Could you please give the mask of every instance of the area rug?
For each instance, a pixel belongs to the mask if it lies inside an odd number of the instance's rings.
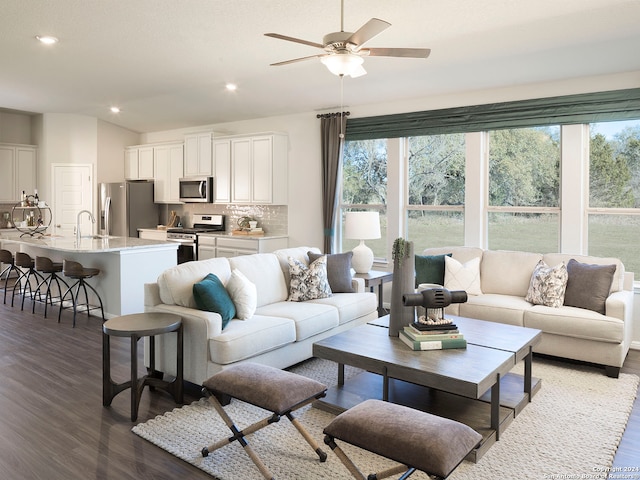
[[[464,461],[449,478],[453,480],[477,480],[503,478],[533,479],[554,478],[599,478],[596,473],[605,471],[611,465],[634,402],[639,380],[636,375],[623,374],[617,379],[606,377],[600,369],[550,360],[545,358],[534,360],[534,376],[542,378],[542,388],[477,464]],[[135,426],[134,433],[221,480],[263,478],[236,441],[203,458],[200,453],[203,447],[229,435],[229,431],[210,404],[203,399]],[[322,429],[335,417],[311,406],[298,411],[298,417],[330,456],[325,463],[320,463],[317,457],[288,420],[284,419],[250,436],[248,440],[276,478],[291,480],[349,479],[353,478],[323,442]],[[329,385],[336,384],[337,368],[335,363],[313,358],[291,369],[296,372],[319,380]],[[393,465],[388,460],[349,445],[344,445],[345,450],[366,475]],[[268,411],[234,400],[226,409],[241,428],[267,416]],[[428,480],[427,475],[417,471],[411,479]],[[356,374],[359,370],[346,367],[346,378]],[[521,365],[514,370],[521,373]]]

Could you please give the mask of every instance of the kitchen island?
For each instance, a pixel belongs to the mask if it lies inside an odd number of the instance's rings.
[[[106,318],[135,313],[144,312],[144,283],[154,283],[161,272],[177,264],[177,252],[178,244],[173,242],[149,240],[131,237],[97,236],[82,237],[79,242],[73,237],[44,236],[39,238],[26,237],[20,238],[7,238],[3,235],[0,239],[4,248],[21,251],[33,257],[46,256],[55,261],[72,260],[80,263],[84,266],[99,268],[102,273],[89,281],[99,293],[103,303]]]

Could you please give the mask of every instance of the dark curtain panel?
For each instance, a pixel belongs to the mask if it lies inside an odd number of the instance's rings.
[[[342,148],[344,140],[344,134],[346,127],[346,118],[348,112],[318,115],[321,120],[322,187],[323,205],[324,249],[324,253],[332,253],[334,249],[336,214],[338,203],[337,193],[338,189],[338,178],[341,166],[342,156]]]
[[[361,118],[350,119],[345,133],[349,140],[356,140],[469,132],[548,125],[588,123],[632,119],[640,118],[640,88],[632,89],[562,96],[462,107]]]

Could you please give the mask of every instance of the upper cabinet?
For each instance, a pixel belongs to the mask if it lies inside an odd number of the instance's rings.
[[[184,177],[207,176],[212,175],[212,132],[201,133],[185,135],[184,154]]]
[[[154,150],[152,146],[134,146],[125,148],[125,179],[130,180],[154,180]]]
[[[222,172],[230,173],[229,183],[230,187],[230,202],[235,203],[269,204],[282,205],[287,204],[288,198],[288,137],[284,134],[275,133],[270,134],[247,136],[238,136],[216,139],[214,143],[214,158],[216,185],[219,189],[223,175],[219,174],[219,165]],[[217,198],[216,193],[216,201],[228,201]],[[228,164],[230,169],[226,170]]]
[[[213,165],[214,187],[214,202],[227,203],[231,203],[231,140],[227,139],[215,140],[213,143]]]
[[[154,203],[180,203],[179,196],[179,179],[184,176],[184,148],[182,143],[161,145],[153,147],[154,169],[155,173],[154,182]]]
[[[25,191],[28,195],[32,195],[37,187],[36,182],[36,172],[37,150],[36,146],[24,145],[0,144],[0,171],[2,174],[0,177],[0,202],[14,203],[20,200],[22,191]]]

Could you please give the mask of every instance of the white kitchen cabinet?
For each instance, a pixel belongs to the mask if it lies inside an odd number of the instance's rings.
[[[168,144],[153,147],[154,173],[154,203],[180,203],[179,198],[179,179],[183,177],[184,169],[184,150],[182,142],[175,144]]]
[[[288,247],[288,237],[252,237],[232,236],[213,234],[202,234],[198,236],[198,260],[219,257],[231,257],[261,253],[268,253],[280,249]]]
[[[184,177],[205,176],[211,176],[213,171],[212,162],[212,132],[185,135],[184,168]]]
[[[167,241],[167,234],[166,230],[146,229],[139,229],[138,232],[139,238],[143,239],[154,240]]]
[[[21,199],[22,190],[28,195],[33,195],[36,188],[36,175],[37,147],[28,145],[0,144],[0,171],[2,174],[0,177],[0,202],[12,203],[17,202]]]
[[[216,237],[207,235],[198,235],[198,243],[197,260],[204,260],[214,258],[216,257]]]
[[[213,144],[213,165],[214,187],[214,202],[221,203],[231,203],[231,140],[215,140]]]
[[[288,138],[285,134],[269,133],[269,134],[246,136],[236,136],[227,138],[230,142],[229,148],[231,185],[231,203],[269,204],[283,205],[288,203]],[[218,158],[223,158],[226,153],[223,139],[215,142],[215,160],[217,169]]]
[[[125,148],[125,178],[128,180],[154,180],[154,150],[153,146],[135,146]]]

